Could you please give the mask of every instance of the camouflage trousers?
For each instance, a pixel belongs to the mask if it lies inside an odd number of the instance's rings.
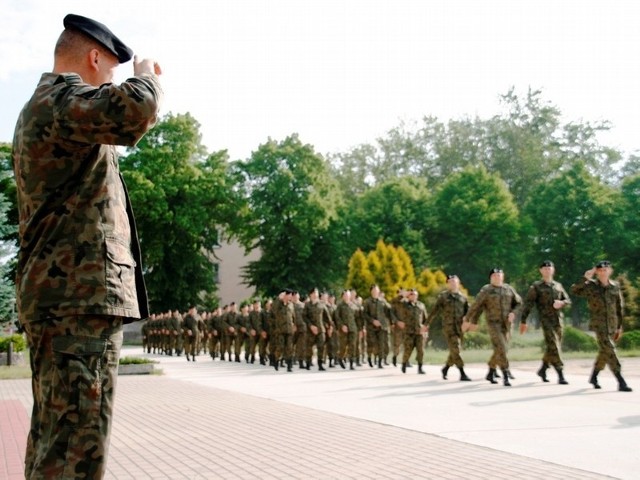
[[[598,347],[598,354],[594,366],[594,370],[602,370],[607,365],[614,374],[621,372],[621,365],[617,356],[615,345],[610,335],[606,332],[596,331],[596,336]]]
[[[462,359],[460,354],[461,338],[459,334],[453,331],[444,330],[443,332],[447,342],[449,354],[446,363],[447,367],[448,366],[464,367],[464,363]]]
[[[488,327],[490,338],[493,348],[493,354],[488,362],[489,368],[500,368],[506,371],[509,367],[509,363],[507,357],[508,346],[507,331],[503,323],[501,322],[488,322]]]
[[[416,334],[412,334],[404,333],[404,341],[403,364],[409,361],[412,352],[415,347],[416,351],[416,359],[417,363],[421,365],[423,363],[424,349],[424,336],[420,333]]]
[[[387,358],[389,351],[389,332],[386,330],[370,327],[367,331],[367,352],[368,356],[374,355],[380,358]]]
[[[306,355],[306,335],[307,337],[306,327],[299,327],[293,335],[293,342],[295,357],[298,361],[304,360]]]
[[[339,353],[338,358],[345,359],[347,358],[347,351],[349,355],[348,358],[353,361],[355,361],[357,356],[356,352],[356,348],[358,333],[355,331],[350,331],[346,333],[340,330],[338,334],[339,336]]]
[[[563,368],[563,363],[560,355],[563,332],[561,326],[551,327],[543,327],[543,331],[545,346],[545,351],[542,360],[545,363],[553,366],[557,368]]]
[[[396,357],[400,354],[400,349],[404,342],[404,330],[395,326],[392,327],[393,341],[393,356]]]
[[[273,337],[273,341],[275,360],[278,361],[282,359],[288,361],[293,359],[293,333],[286,333],[276,332]]]
[[[25,479],[101,479],[105,473],[110,437],[119,356],[123,338],[121,317],[84,315],[43,320],[45,321],[24,324],[30,349],[32,375],[33,409],[25,459]]]

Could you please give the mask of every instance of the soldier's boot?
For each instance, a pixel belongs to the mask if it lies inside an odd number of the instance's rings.
[[[503,375],[503,382],[504,386],[511,386],[511,384],[509,381],[510,377],[509,370],[507,369],[502,369]]]
[[[273,366],[276,371],[280,370],[279,369],[280,365],[280,360],[276,359],[274,355]]]
[[[341,368],[344,369],[346,368],[344,360],[341,358],[339,358],[338,361]]]
[[[614,373],[615,376],[618,381],[619,384],[618,389],[620,391],[627,392],[631,392],[632,390],[627,384],[621,374],[621,372],[616,372],[618,373]]]
[[[549,365],[545,362],[543,362],[541,368],[537,371],[537,375],[542,379],[542,381],[546,383],[549,382],[546,372],[549,367]]]
[[[403,362],[402,367],[401,366],[402,373],[406,373],[407,363],[408,362]]]
[[[385,366],[389,366],[389,364],[387,360],[386,355],[383,360],[383,362]]]
[[[350,368],[348,369],[352,370],[355,370],[354,365],[354,360],[352,359],[349,360]]]
[[[284,367],[285,366],[285,362],[284,358],[280,360],[280,367]]]
[[[384,368],[382,362],[383,364],[383,359],[381,358],[379,358],[377,364],[379,369],[380,369]]]
[[[196,359],[195,355],[192,355],[192,361],[195,362],[196,360]]]
[[[496,369],[494,368],[490,368],[488,373],[486,377],[485,376],[486,380],[493,384],[495,384],[498,382],[495,380],[496,376]]]
[[[190,361],[189,355],[187,353],[186,357],[187,361]]]
[[[497,369],[494,369],[493,373],[493,377],[496,378],[501,378],[501,377],[498,372]]]
[[[361,361],[359,356],[357,359],[356,357],[356,366],[360,367],[362,366]]]
[[[507,370],[507,374],[509,378],[510,379],[515,380],[515,376],[512,374],[510,370]]]
[[[286,363],[287,363],[287,372],[292,372],[292,365],[293,361],[292,359],[288,359]]]
[[[235,362],[239,363],[241,362],[240,357],[238,354],[235,354]]]
[[[250,361],[251,364],[254,364],[255,362],[255,354],[251,354]]]
[[[259,355],[259,361],[260,365],[265,365],[265,363],[266,363],[263,355]]]
[[[554,367],[558,375],[558,383],[562,385],[567,385],[568,383],[564,376],[563,371],[561,367]]]
[[[310,359],[308,359],[307,361],[306,359],[306,364],[305,366],[306,370],[310,370],[310,369],[312,365],[312,363]]]
[[[596,370],[595,367],[589,380],[589,381],[594,387],[594,389],[601,389],[601,387],[598,382],[598,380],[597,378],[600,371],[601,370]]]
[[[247,364],[248,362],[249,364],[250,358],[249,354],[245,354],[245,361]]]
[[[471,378],[468,377],[464,371],[463,367],[458,367],[458,368],[460,372],[460,381],[471,381]]]
[[[298,361],[299,365],[299,369],[304,369],[306,368],[305,361],[301,359]]]
[[[334,362],[334,358],[330,357],[329,360],[329,368],[335,368]]]
[[[397,357],[395,354],[392,358],[392,363],[394,367],[397,366]]]
[[[447,374],[450,367],[448,364],[445,364],[443,368],[441,370],[442,374],[442,378],[445,380],[447,380]]]
[[[372,361],[371,356],[368,356],[368,363],[371,368],[373,368],[373,364]]]
[[[418,374],[425,374],[424,369],[423,371],[422,365],[420,362],[418,365]]]
[[[319,371],[323,371],[327,370],[323,367],[323,361],[319,359],[318,362],[318,369]]]

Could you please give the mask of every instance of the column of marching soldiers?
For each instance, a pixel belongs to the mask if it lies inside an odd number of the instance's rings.
[[[400,360],[403,372],[413,367],[409,360],[413,350],[417,350],[418,374],[424,374],[422,360],[428,320],[426,308],[417,298],[417,290],[400,290],[395,298],[388,303],[378,286],[372,286],[369,299],[364,300],[353,290],[345,290],[337,301],[334,295],[312,289],[302,302],[300,292],[284,289],[276,298],[263,301],[257,299],[240,307],[234,302],[210,312],[199,313],[194,305],[183,314],[176,310],[153,315],[142,326],[143,351],[150,353],[183,356],[189,361],[195,361],[200,354],[208,354],[213,360],[268,365],[277,370],[284,368],[291,373],[294,365],[307,370],[315,366],[314,359],[320,371],[338,366],[352,370],[366,363],[372,368],[382,368],[389,365],[388,359],[392,347],[392,362],[395,367]],[[463,379],[468,379],[461,367]]]
[[[524,302],[513,287],[505,283],[503,269],[495,267],[489,271],[489,283],[482,288],[471,307],[460,288],[460,280],[455,274],[447,275],[447,289],[441,292],[429,314],[419,299],[417,289],[400,290],[389,303],[377,285],[372,285],[365,301],[353,290],[344,290],[339,300],[326,293],[320,294],[317,288],[311,289],[303,302],[299,293],[290,289],[283,290],[276,298],[242,305],[239,310],[235,302],[201,316],[194,305],[183,315],[176,311],[152,316],[142,327],[143,349],[148,353],[184,356],[193,363],[202,352],[222,361],[268,364],[277,370],[284,367],[291,373],[295,362],[300,369],[311,369],[315,357],[318,370],[324,371],[326,366],[353,370],[366,362],[370,368],[387,366],[390,353],[394,367],[399,363],[404,374],[410,366],[409,360],[415,350],[418,374],[424,374],[423,365],[424,350],[430,324],[436,318],[441,318],[443,335],[448,345],[449,355],[440,373],[446,381],[450,367],[458,367],[461,381],[469,381],[460,352],[464,332],[476,330],[480,315],[484,313],[493,352],[487,363],[489,368],[485,379],[494,385],[501,369],[503,386],[511,386],[512,376],[507,355],[509,340],[516,318],[520,316],[520,334],[527,331],[527,317],[535,307],[543,332],[545,348],[540,369],[536,372],[543,382],[548,382],[547,371],[551,366],[556,371],[559,384],[566,385],[561,354],[563,331],[563,310],[572,303],[563,286],[552,278],[556,269],[552,261],[546,260],[540,264],[541,279],[530,286]],[[571,286],[572,293],[586,298],[591,317],[589,327],[596,335],[598,351],[589,383],[599,390],[598,375],[607,365],[618,381],[618,390],[626,392],[632,391],[623,378],[615,344],[622,335],[623,301],[620,285],[609,279],[613,270],[609,261],[600,261]]]

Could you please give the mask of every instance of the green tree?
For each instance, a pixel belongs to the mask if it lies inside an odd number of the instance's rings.
[[[371,188],[347,204],[334,228],[345,233],[344,240],[344,247],[347,252],[352,252],[357,248],[367,251],[373,249],[379,239],[389,244],[402,245],[418,268],[422,268],[430,263],[430,254],[426,246],[423,233],[428,227],[430,198],[426,184],[423,179],[405,177],[400,179],[393,179]]]
[[[189,114],[179,115],[168,114],[121,160],[121,166],[129,191],[139,230],[145,275],[152,310],[159,311],[185,307],[192,303],[201,303],[216,291],[213,250],[218,243],[220,229],[225,227],[233,212],[233,196],[226,174],[228,157],[225,151],[208,154],[201,141],[198,122]]]
[[[329,175],[326,162],[310,145],[303,144],[295,133],[280,142],[270,139],[258,148],[247,161],[233,163],[233,179],[239,196],[244,202],[238,222],[233,232],[248,251],[260,249],[261,259],[249,263],[245,277],[261,294],[275,295],[284,287],[294,287],[304,291],[317,286],[323,287],[341,284],[346,263],[337,267],[330,229],[332,221],[336,219],[341,200],[335,181]]]
[[[521,273],[523,257],[522,249],[520,245],[520,222],[518,210],[504,182],[496,175],[488,173],[484,167],[469,167],[449,178],[436,193],[433,208],[435,221],[428,240],[436,262],[447,272],[456,273],[467,286],[474,292],[487,282],[487,272],[494,266],[504,267],[508,276],[517,278]]]
[[[624,179],[616,203],[616,209],[615,222],[610,220],[609,225],[615,225],[614,251],[610,252],[616,261],[618,272],[628,272],[629,278],[640,278],[640,259],[638,253],[640,249],[640,219],[638,215],[640,208],[640,173]]]
[[[348,274],[346,284],[346,288],[355,289],[358,294],[362,296],[366,296],[366,292],[368,292],[370,287],[375,281],[368,264],[367,257],[361,249],[357,249],[350,258]]]

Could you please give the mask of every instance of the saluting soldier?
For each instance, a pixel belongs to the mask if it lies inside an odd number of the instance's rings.
[[[597,263],[595,267],[588,270],[584,273],[584,278],[572,285],[571,292],[575,295],[586,298],[590,314],[589,329],[595,332],[599,350],[589,382],[597,389],[601,389],[597,377],[600,372],[607,364],[619,383],[618,391],[631,392],[632,390],[621,375],[621,365],[616,353],[615,342],[621,338],[622,332],[623,308],[623,300],[620,285],[611,279],[613,271],[611,263],[607,259]]]
[[[447,342],[449,354],[445,364],[441,371],[443,379],[447,380],[447,374],[450,367],[454,365],[460,370],[460,381],[471,381],[464,371],[464,362],[460,354],[463,335],[462,330],[463,319],[468,312],[469,306],[467,298],[460,290],[460,281],[458,276],[454,274],[447,275],[447,289],[439,294],[435,304],[428,316],[428,320],[429,326],[435,318],[440,317],[442,322],[443,330],[443,334]]]

